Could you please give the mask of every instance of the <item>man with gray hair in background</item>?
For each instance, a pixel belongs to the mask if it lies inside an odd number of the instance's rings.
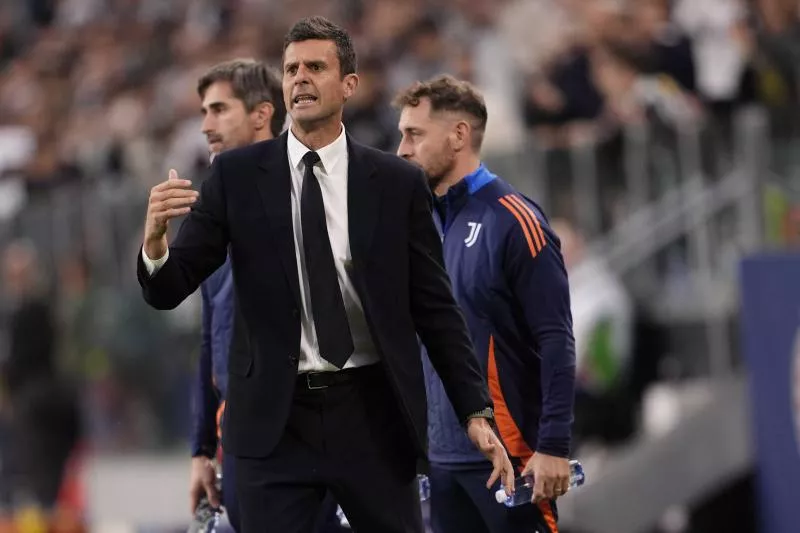
[[[202,340],[200,357],[192,401],[192,461],[190,487],[191,511],[196,509],[202,497],[206,496],[213,507],[218,507],[224,502],[231,526],[239,532],[239,518],[234,489],[233,461],[225,460],[219,442],[227,388],[228,353],[232,349],[237,349],[235,330],[236,303],[234,297],[232,269],[229,259],[201,285],[202,305]],[[249,59],[236,59],[215,65],[200,78],[197,88],[203,116],[202,131],[206,137],[211,158],[224,151],[271,139],[280,135],[286,116],[280,77],[263,63]],[[215,458],[221,460],[225,467],[222,495],[217,491]]]

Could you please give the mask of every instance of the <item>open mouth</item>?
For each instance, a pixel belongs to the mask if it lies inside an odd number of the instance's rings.
[[[293,102],[294,104],[299,106],[306,105],[314,103],[318,99],[314,96],[310,95],[298,95],[294,97]]]

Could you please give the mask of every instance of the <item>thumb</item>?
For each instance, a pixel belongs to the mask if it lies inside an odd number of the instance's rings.
[[[177,171],[174,169],[170,169],[168,177],[169,180],[178,180],[179,178]]]
[[[521,474],[522,476],[535,474],[534,473],[534,465],[533,461],[528,461],[528,462],[525,466]]]
[[[199,504],[200,499],[200,495],[197,490],[193,490],[191,491],[190,500],[190,511],[193,515],[196,510]]]

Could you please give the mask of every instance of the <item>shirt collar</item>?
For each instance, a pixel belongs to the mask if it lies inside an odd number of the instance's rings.
[[[466,176],[457,183],[450,187],[444,196],[449,197],[450,201],[463,196],[475,194],[479,190],[498,177],[489,171],[482,161],[476,170]]]
[[[346,156],[347,150],[347,146],[346,135],[344,125],[342,125],[341,133],[333,142],[317,150],[323,169],[326,174],[330,174],[338,163]],[[288,134],[287,148],[290,165],[296,169],[301,170],[302,158],[310,149],[300,142],[293,133],[290,127]]]
[[[485,185],[497,178],[497,177],[488,170],[483,162],[481,162],[478,168],[472,173],[466,176],[463,180],[466,184],[469,194],[473,194]]]

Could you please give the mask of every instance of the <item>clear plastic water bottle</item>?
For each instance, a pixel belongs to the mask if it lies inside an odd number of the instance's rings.
[[[345,528],[350,529],[350,525],[349,522],[342,509],[341,506],[337,506],[336,515],[339,520],[341,528]]]
[[[430,496],[430,483],[429,478],[425,475],[420,474],[417,476],[419,487],[419,497],[421,502],[428,500]]]
[[[195,511],[194,516],[187,533],[214,533],[219,523],[222,513],[222,509],[211,506],[207,497],[203,497],[200,501]],[[217,489],[221,491],[221,485],[222,475],[218,470],[217,475]]]
[[[194,516],[187,533],[214,533],[219,523],[221,512],[219,508],[215,508],[211,506],[207,498],[203,498],[195,511]]]
[[[515,478],[515,491],[511,496],[507,496],[503,486],[495,493],[496,502],[504,504],[507,507],[514,507],[525,504],[531,503],[533,495],[534,480],[532,475]],[[585,480],[585,475],[581,463],[574,459],[569,462],[570,471],[569,488],[572,489],[584,484]]]

